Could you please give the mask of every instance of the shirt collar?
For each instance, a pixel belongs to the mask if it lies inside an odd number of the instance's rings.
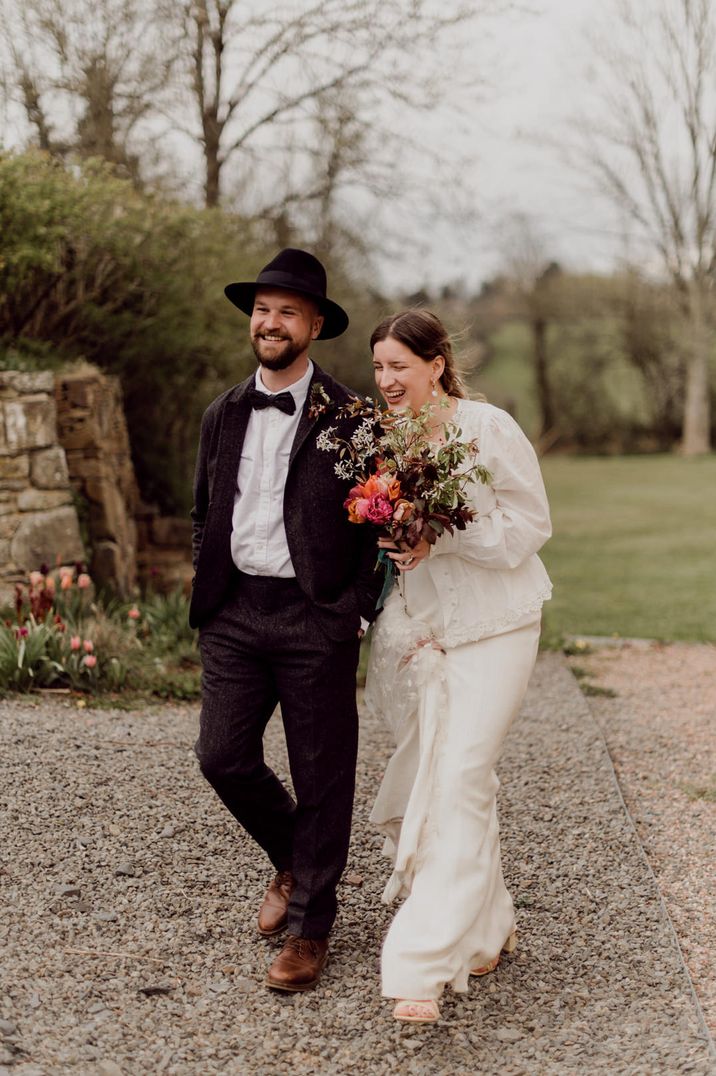
[[[290,392],[294,399],[297,412],[301,410],[304,404],[308,394],[308,390],[314,370],[314,365],[309,357],[307,371],[299,380],[288,386],[286,390],[281,390]],[[259,391],[271,395],[276,395],[266,388],[261,377],[261,370],[259,366],[256,372],[255,377],[255,388]]]

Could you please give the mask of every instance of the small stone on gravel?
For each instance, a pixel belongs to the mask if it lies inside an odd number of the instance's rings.
[[[81,890],[79,886],[71,884],[66,884],[55,887],[55,895],[63,897],[80,896]]]

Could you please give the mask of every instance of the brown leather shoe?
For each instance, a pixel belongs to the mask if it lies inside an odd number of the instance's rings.
[[[281,951],[268,970],[265,984],[273,989],[290,992],[298,992],[307,990],[316,986],[328,956],[328,939],[310,939],[289,935]]]
[[[282,931],[287,925],[288,906],[294,883],[293,877],[290,871],[283,871],[278,873],[267,889],[258,917],[258,929],[260,934],[264,936],[272,936]]]

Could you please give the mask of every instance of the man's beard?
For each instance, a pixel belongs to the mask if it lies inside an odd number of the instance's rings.
[[[311,339],[299,341],[289,338],[283,338],[283,350],[277,354],[269,357],[261,353],[260,348],[263,341],[261,336],[255,336],[250,339],[255,355],[260,365],[272,371],[279,371],[288,368],[299,356],[305,352]]]

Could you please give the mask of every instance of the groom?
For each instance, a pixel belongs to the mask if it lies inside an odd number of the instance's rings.
[[[282,250],[252,282],[230,283],[224,293],[250,320],[251,343],[259,364],[257,372],[213,401],[203,418],[195,477],[193,519],[194,582],[189,623],[198,627],[203,669],[203,693],[197,754],[202,772],[236,820],[266,852],[276,871],[258,914],[258,932],[267,937],[288,928],[287,942],[268,970],[266,985],[281,991],[303,991],[316,985],[328,953],[328,935],[336,914],[336,887],[347,860],[357,753],[355,679],[361,634],[373,616],[382,581],[374,570],[376,551],[372,528],[352,525],[343,506],[350,484],[335,475],[336,457],[316,448],[316,434],[332,424],[343,437],[352,434],[355,420],[336,417],[337,409],[356,397],[312,362],[308,353],[312,340],[338,337],[348,326],[348,315],[326,295],[326,273],[321,263],[307,251]],[[263,732],[278,702],[281,709],[296,803],[263,758]]]

